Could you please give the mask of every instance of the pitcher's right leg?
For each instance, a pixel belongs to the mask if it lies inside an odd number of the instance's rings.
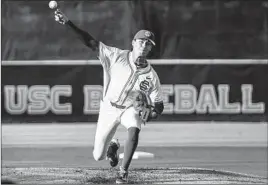
[[[95,136],[94,146],[93,155],[94,159],[97,161],[105,159],[107,150],[112,139],[116,131],[119,124],[117,117],[116,111],[112,106],[111,108],[109,104],[102,102],[102,104],[100,110],[98,121]]]
[[[114,124],[116,125],[111,126],[107,128],[107,127],[103,129],[98,129],[101,127],[97,127],[97,131],[96,132],[94,145],[93,156],[96,161],[102,160],[106,157],[106,153],[109,146],[110,142],[112,139],[116,131],[118,125]]]

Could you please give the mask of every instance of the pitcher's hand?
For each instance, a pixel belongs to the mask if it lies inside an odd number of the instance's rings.
[[[61,10],[57,9],[55,12],[55,21],[56,21],[61,24],[63,25],[67,24],[65,23],[68,22],[69,19],[68,19],[66,15],[63,14]]]

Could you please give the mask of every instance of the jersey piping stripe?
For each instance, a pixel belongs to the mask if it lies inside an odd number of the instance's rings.
[[[123,105],[127,98],[131,89],[133,89],[134,86],[138,78],[138,75],[134,75],[134,77],[135,77],[133,82],[127,94],[121,104],[122,105]]]
[[[103,67],[103,71],[104,70],[106,71],[108,76],[109,76],[109,80],[110,78],[110,74],[108,72],[108,67],[107,65],[109,64],[106,59],[105,57],[98,56],[99,60]],[[103,86],[103,96],[102,96],[104,100],[104,96],[105,97],[108,90],[108,87],[110,83],[110,79],[109,82],[105,85],[107,86]],[[102,47],[99,47],[99,51],[101,48]],[[104,71],[103,73],[105,73]]]
[[[131,79],[134,75],[132,74],[134,74],[134,70],[131,65],[129,59],[129,53],[131,52],[128,52],[127,55],[127,60],[131,70],[131,73],[129,77],[122,90],[119,96],[117,101],[114,103],[118,103],[120,100],[124,91],[131,80]]]
[[[106,72],[109,79],[108,84],[107,82],[106,87],[103,87],[104,90],[103,95],[103,99],[106,95],[108,90],[108,88],[110,84],[110,74],[107,72]],[[107,80],[107,79],[106,78],[106,80]]]
[[[109,72],[111,69],[111,65],[109,65],[109,70],[107,66],[106,67],[107,74],[109,78],[109,80],[106,86],[107,87],[103,89],[105,89],[105,92],[102,93],[106,95],[107,94],[110,83],[111,79],[110,81],[111,77],[110,79],[111,76]],[[118,58],[118,57],[117,56],[117,58]]]
[[[133,88],[139,76],[139,75],[144,74],[151,72],[151,68],[152,70],[151,65],[148,71],[146,71],[139,73],[134,73],[138,75],[135,75],[135,78],[134,83],[132,83],[131,87],[128,92],[121,105],[123,105],[127,98],[129,94],[129,93]]]

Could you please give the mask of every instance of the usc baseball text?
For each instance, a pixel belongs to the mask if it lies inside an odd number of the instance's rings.
[[[230,86],[227,84],[221,84],[215,87],[214,85],[204,84],[198,90],[194,85],[168,84],[162,84],[162,91],[164,99],[165,108],[163,114],[193,114],[191,113],[203,114],[209,113],[210,114],[260,114],[265,112],[265,102],[253,102],[252,97],[254,89],[253,85],[249,84],[245,84],[241,85],[241,101],[234,102],[230,102]],[[18,115],[26,113],[32,115],[40,115],[47,114],[50,110],[53,114],[60,115],[65,115],[72,114],[72,102],[61,102],[60,99],[64,97],[69,99],[72,95],[73,90],[71,85],[57,85],[50,87],[47,85],[35,85],[31,86],[23,85],[6,85],[4,88],[4,107],[7,112],[12,115]],[[83,96],[83,113],[87,115],[92,114],[98,114],[101,99],[102,99],[102,85],[85,85],[83,89],[84,98]]]

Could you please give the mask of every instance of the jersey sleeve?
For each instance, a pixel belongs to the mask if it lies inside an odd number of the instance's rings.
[[[115,62],[116,56],[117,58],[119,51],[120,53],[120,49],[119,49],[115,47],[108,46],[101,42],[99,44],[99,56],[98,56],[101,63],[104,68],[109,69]]]
[[[150,98],[152,102],[153,103],[158,102],[162,102],[163,100],[162,93],[161,84],[158,76],[154,71],[154,75],[153,86],[152,90],[150,94]]]

